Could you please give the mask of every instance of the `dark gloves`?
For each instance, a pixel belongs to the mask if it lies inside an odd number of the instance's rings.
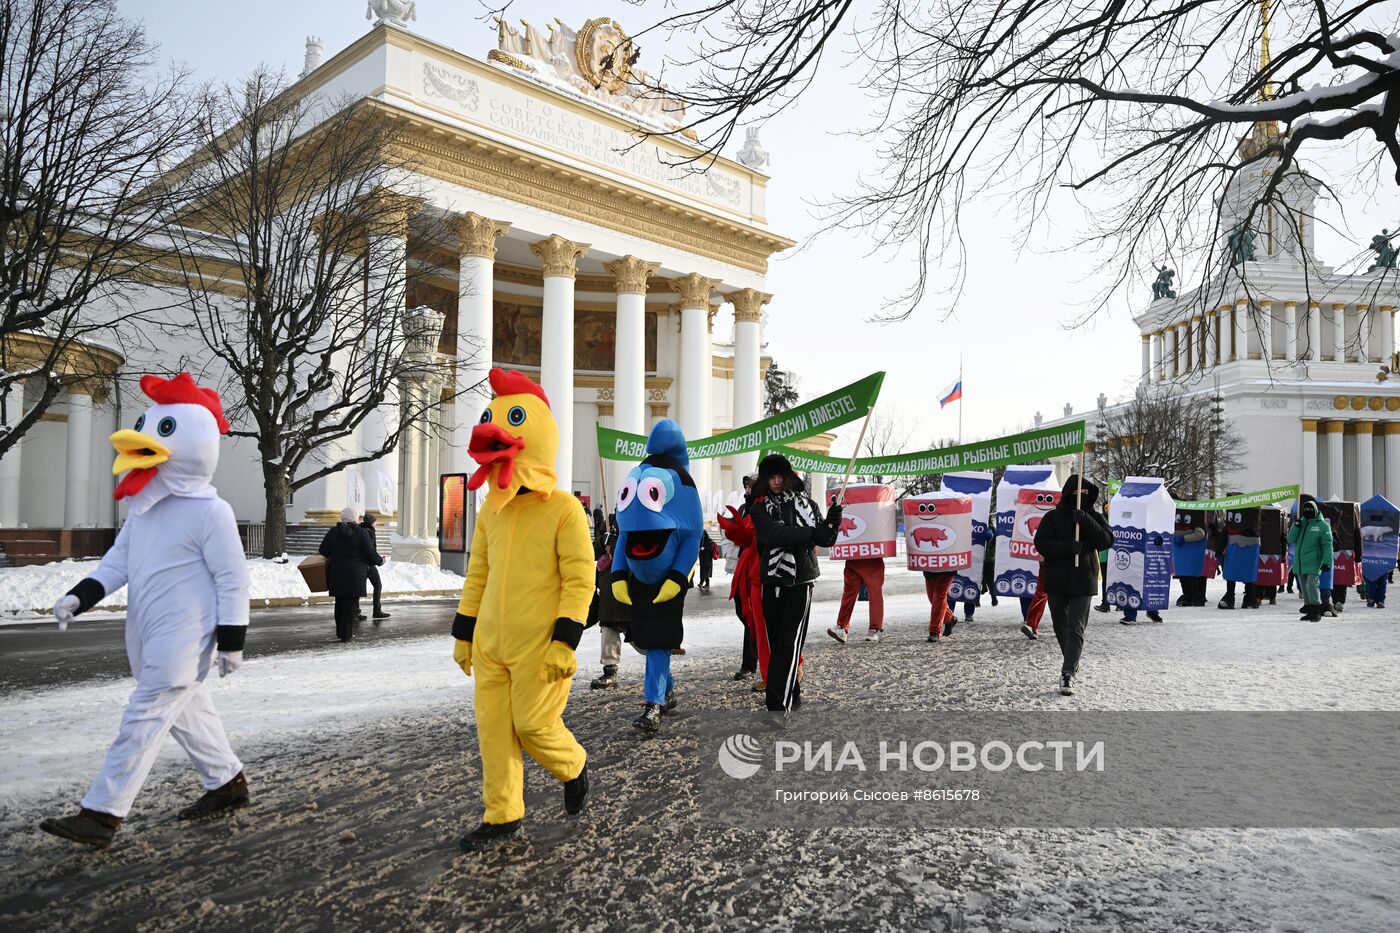
[[[837,532],[836,527],[828,523],[820,523],[813,527],[812,540],[814,544],[820,547],[830,547],[837,541]]]
[[[843,515],[843,508],[839,503],[831,507],[827,514],[826,521],[834,527],[839,528]]]

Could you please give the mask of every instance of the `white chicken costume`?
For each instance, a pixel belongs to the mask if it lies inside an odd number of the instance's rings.
[[[124,640],[136,686],[123,713],[120,730],[76,817],[45,821],[41,829],[76,841],[103,846],[130,808],[157,756],[162,739],[169,732],[190,756],[207,792],[201,802],[180,813],[184,819],[245,805],[248,799],[241,763],[232,750],[205,681],[217,654],[221,677],[238,667],[249,618],[248,571],[233,512],[211,484],[218,458],[220,435],[229,430],[217,392],[199,387],[187,373],[168,380],[150,374],[141,378],[141,390],[156,403],[137,419],[133,430],[119,430],[110,438],[118,453],[112,472],[126,474],[113,495],[129,502],[129,516],[97,569],[60,600],[54,611],[61,626],[125,585],[129,591]]]

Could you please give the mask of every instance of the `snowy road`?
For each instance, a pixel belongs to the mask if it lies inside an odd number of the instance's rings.
[[[717,589],[687,628],[688,655],[676,662],[683,711],[662,738],[640,742],[627,725],[636,708],[640,658],[624,652],[621,690],[600,694],[586,688],[597,667],[596,632],[587,633],[567,721],[589,750],[595,803],[581,820],[565,820],[556,783],[532,763],[526,766],[530,840],[478,858],[458,855],[454,838],[476,821],[479,773],[467,680],[453,666],[441,637],[387,639],[253,656],[238,675],[215,684],[216,700],[253,783],[255,806],[227,821],[190,828],[170,818],[198,789],[177,748],[167,749],[114,848],[104,853],[77,852],[31,828],[40,816],[70,807],[91,776],[112,733],[130,681],[106,679],[51,688],[10,690],[0,707],[0,925],[49,929],[108,926],[149,928],[714,929],[1150,930],[1387,931],[1400,927],[1400,830],[714,830],[694,812],[694,779],[701,750],[686,734],[686,714],[756,708],[755,695],[731,680],[738,629]],[[1093,614],[1080,695],[1065,700],[1051,690],[1058,660],[1052,637],[1030,644],[1017,634],[1014,602],[981,609],[977,621],[936,647],[922,641],[928,612],[917,575],[891,574],[886,644],[839,646],[822,634],[835,612],[835,579],[829,570],[814,607],[804,700],[849,716],[853,729],[878,722],[886,710],[1396,709],[1400,686],[1400,613],[1352,607],[1340,620],[1298,623],[1292,596],[1259,611],[1172,610],[1165,625],[1121,626]]]

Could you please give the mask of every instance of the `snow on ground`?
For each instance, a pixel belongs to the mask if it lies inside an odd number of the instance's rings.
[[[459,856],[454,839],[478,819],[479,772],[468,684],[440,637],[249,659],[238,675],[215,684],[216,700],[253,781],[256,806],[228,820],[195,827],[177,825],[168,815],[198,792],[192,774],[173,745],[165,751],[116,847],[103,854],[78,853],[32,829],[39,816],[69,807],[94,772],[116,724],[129,681],[20,692],[0,702],[0,923],[47,929],[110,925],[174,928],[325,927],[455,929],[722,929],[1388,931],[1400,928],[1400,830],[716,830],[694,813],[694,777],[702,750],[685,731],[686,713],[759,707],[747,684],[733,682],[738,623],[717,615],[687,627],[688,654],[675,662],[682,708],[659,739],[640,739],[628,725],[639,706],[640,656],[624,648],[621,690],[590,692],[586,681],[597,672],[597,632],[586,633],[566,721],[589,750],[594,803],[579,821],[563,817],[557,783],[531,762],[526,768],[529,839],[481,856]],[[1062,699],[1053,690],[1059,658],[1047,618],[1037,643],[1020,637],[1014,600],[980,609],[976,620],[936,646],[924,642],[928,608],[918,575],[890,573],[885,643],[838,645],[823,634],[835,614],[836,574],[829,568],[814,605],[803,701],[848,713],[854,729],[892,710],[1396,709],[1400,686],[1400,614],[1351,602],[1342,618],[1318,623],[1297,622],[1295,596],[1256,611],[1171,610],[1164,625],[1118,626],[1115,614],[1092,614],[1080,694]],[[859,605],[853,632],[862,634],[866,607]]]
[[[98,560],[68,560],[26,567],[0,568],[0,620],[31,621],[35,616],[48,614],[56,601],[97,566]],[[249,560],[250,598],[253,602],[277,599],[309,599],[311,595],[297,567],[298,558],[281,561],[258,558]],[[434,566],[397,562],[390,560],[380,568],[385,593],[412,593],[460,590],[463,580],[461,576]],[[98,609],[110,611],[125,609],[127,589],[123,588],[103,599]]]

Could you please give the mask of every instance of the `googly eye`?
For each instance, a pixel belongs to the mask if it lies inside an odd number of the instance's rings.
[[[492,410],[488,408],[483,411],[479,420],[479,423],[485,424],[491,422],[493,418]]]
[[[145,413],[139,416],[135,423],[134,428],[135,431],[141,431],[145,423]]]
[[[629,476],[622,484],[618,492],[617,503],[617,510],[620,512],[626,509],[635,498],[637,482],[634,477]]]
[[[644,507],[654,512],[660,512],[668,500],[669,494],[665,484],[658,478],[650,477],[642,480],[637,489],[637,497]]]
[[[157,432],[162,437],[168,437],[173,434],[176,428],[176,422],[173,417],[167,416],[160,420],[157,426]]]
[[[526,419],[526,413],[522,406],[514,406],[508,411],[507,418],[508,422],[513,426],[518,426],[524,423]]]

